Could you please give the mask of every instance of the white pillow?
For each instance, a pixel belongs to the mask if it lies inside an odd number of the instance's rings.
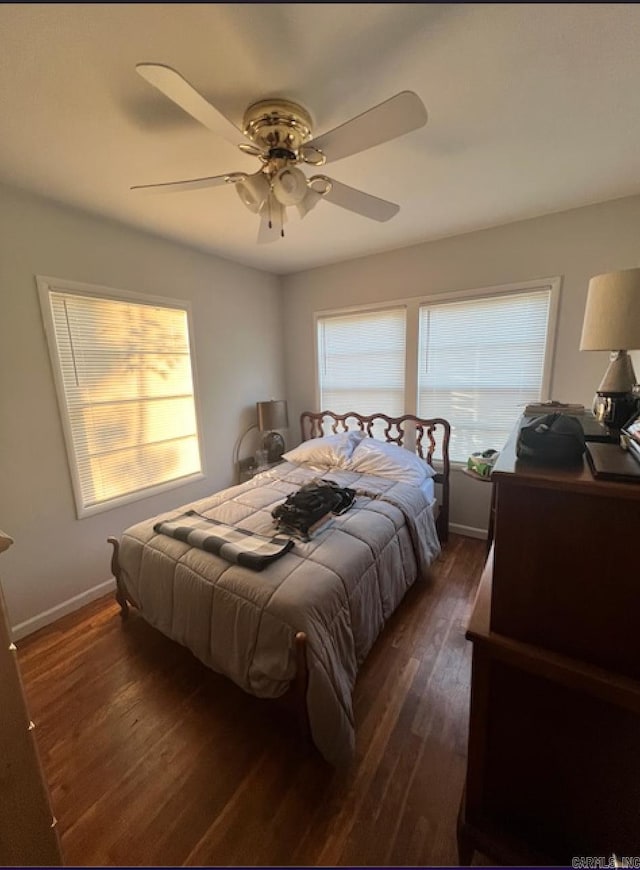
[[[347,470],[360,473],[373,475],[419,486],[428,478],[434,477],[436,473],[430,465],[416,454],[398,445],[369,438],[364,438],[356,448],[346,466]]]
[[[366,435],[360,431],[351,431],[312,439],[303,442],[297,447],[283,454],[283,459],[293,463],[307,465],[315,469],[324,470],[331,468],[345,468],[348,461],[356,446]]]

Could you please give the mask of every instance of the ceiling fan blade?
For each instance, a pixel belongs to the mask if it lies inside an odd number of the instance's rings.
[[[249,141],[240,130],[217,109],[208,102],[180,73],[168,66],[162,64],[146,63],[136,64],[136,71],[148,82],[190,115],[210,130],[235,145],[243,141]]]
[[[322,197],[330,202],[343,208],[380,222],[384,222],[395,216],[401,208],[396,204],[379,198],[338,182],[333,179],[329,179],[332,188]]]
[[[162,192],[183,191],[215,187],[220,186],[226,183],[232,183],[246,178],[245,173],[229,173],[229,174],[170,182],[142,185],[136,185],[129,188],[133,191],[139,191],[155,193]]]
[[[427,110],[416,93],[409,91],[404,91],[307,143],[305,147],[319,149],[326,157],[327,162],[338,160],[391,140],[425,125],[427,121]]]

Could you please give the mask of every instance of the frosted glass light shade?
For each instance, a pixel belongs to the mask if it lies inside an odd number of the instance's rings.
[[[297,206],[299,214],[301,218],[305,217],[308,212],[313,209],[322,198],[323,194],[310,187],[309,187],[304,198]]]
[[[590,280],[580,346],[580,350],[627,350],[640,349],[640,267],[595,276]]]
[[[270,193],[270,187],[267,179],[261,171],[241,181],[235,183],[235,189],[239,197],[245,206],[252,212],[257,214],[265,203]]]
[[[307,182],[304,174],[299,168],[287,166],[278,171],[273,179],[272,184],[274,196],[282,205],[287,206],[299,204],[304,200],[307,193]]]

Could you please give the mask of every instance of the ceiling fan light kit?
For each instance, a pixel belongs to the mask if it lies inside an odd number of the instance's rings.
[[[325,176],[320,175],[313,176],[309,179],[305,196],[297,205],[298,212],[301,219],[305,217],[308,212],[315,207],[320,200],[331,190],[332,184],[331,180]],[[322,187],[318,189],[317,181],[321,183]]]
[[[286,166],[277,171],[272,180],[272,189],[275,196],[283,206],[297,205],[304,200],[307,192],[307,179],[303,172],[297,167]]]
[[[246,177],[236,182],[235,187],[237,193],[243,204],[254,214],[258,214],[269,196],[271,188],[268,180],[262,172],[257,173]]]
[[[259,243],[283,237],[287,206],[295,206],[302,219],[324,198],[335,205],[377,221],[387,221],[400,211],[398,205],[352,188],[324,175],[307,177],[298,164],[317,166],[363,151],[423,126],[427,120],[426,109],[417,95],[409,91],[402,92],[317,138],[312,140],[313,121],[309,112],[297,103],[279,98],[257,101],[245,111],[242,131],[206,100],[176,71],[165,65],[145,63],[136,66],[139,74],[149,83],[214,133],[238,145],[243,152],[260,160],[263,166],[253,175],[235,172],[206,178],[133,186],[132,190],[158,191],[199,189],[233,183],[241,201],[252,213],[260,215]]]

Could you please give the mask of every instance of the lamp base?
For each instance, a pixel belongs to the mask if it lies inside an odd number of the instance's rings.
[[[633,414],[636,406],[637,400],[632,392],[607,392],[598,390],[594,399],[593,406],[594,415],[599,421],[610,429],[619,430]]]
[[[263,441],[263,447],[267,452],[268,462],[271,463],[280,461],[285,450],[285,444],[282,435],[277,432],[273,431],[265,435]]]
[[[635,383],[635,374],[630,356],[626,350],[617,350],[610,353],[610,362],[603,378],[598,388],[598,393],[608,394],[621,394],[631,392]]]
[[[609,365],[596,393],[593,404],[593,413],[599,421],[610,428],[616,430],[621,428],[631,416],[635,408],[636,398],[632,392],[635,382],[635,374],[630,356],[626,350],[611,351]]]

